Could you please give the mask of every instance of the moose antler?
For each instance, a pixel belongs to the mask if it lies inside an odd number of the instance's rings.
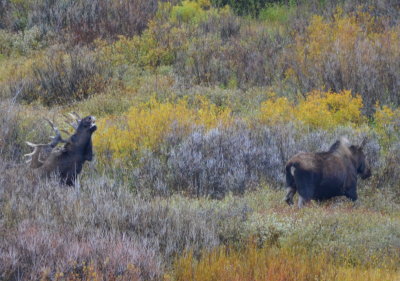
[[[27,164],[30,164],[30,167],[33,168],[37,168],[43,165],[44,161],[40,159],[40,154],[42,150],[44,147],[48,147],[48,145],[42,144],[34,144],[30,142],[27,141],[26,144],[31,147],[34,148],[33,152],[23,155],[28,158],[26,161]]]
[[[78,127],[81,120],[81,117],[75,112],[71,112],[73,113],[68,113],[69,116],[65,115],[63,116],[66,118],[65,122],[76,130]],[[74,123],[75,122],[77,123]]]
[[[67,143],[67,141],[62,138],[59,129],[55,126],[53,122],[46,118],[44,118],[50,125],[54,131],[56,135],[55,136],[51,136],[52,142],[47,145],[49,145],[53,148],[57,146],[58,143]]]
[[[26,144],[31,147],[34,148],[33,152],[23,155],[28,158],[25,163],[30,163],[31,168],[37,168],[43,165],[43,164],[45,160],[51,152],[53,148],[54,148],[60,143],[67,143],[67,141],[63,139],[59,130],[54,124],[53,122],[46,118],[44,118],[50,125],[54,131],[55,132],[55,136],[51,136],[52,141],[50,143],[46,144],[35,144],[28,141],[27,140]],[[44,159],[41,158],[43,157]]]

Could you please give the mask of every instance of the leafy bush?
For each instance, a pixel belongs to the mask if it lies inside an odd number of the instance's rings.
[[[203,18],[204,18],[205,14],[205,12],[202,8],[201,4],[195,1],[191,1],[186,0],[182,1],[181,5],[174,6],[172,9],[171,14],[172,21],[188,23],[193,22],[197,22]]]
[[[72,2],[70,1],[61,1],[42,0],[38,1],[11,1],[3,6],[5,10],[0,9],[1,12],[6,11],[4,15],[0,14],[0,24],[7,28],[15,30],[24,30],[36,26],[45,33],[55,34],[59,36],[59,40],[65,41],[66,34],[72,35],[72,41],[76,43],[80,42],[89,43],[98,38],[114,38],[118,35],[132,36],[138,34],[146,28],[149,20],[156,14],[158,6],[158,1],[154,0],[148,1],[138,0],[130,1],[126,0],[122,1],[114,1],[98,0],[94,1],[81,0]],[[172,0],[167,2],[175,3],[178,1]]]
[[[30,29],[25,31],[26,32],[11,33],[4,30],[0,30],[0,56],[2,55],[9,56],[13,54],[20,55],[25,55],[29,54],[34,50],[42,49],[47,43],[45,39],[43,38],[39,28],[35,26]]]
[[[18,86],[22,84],[23,90],[20,97],[27,102],[38,100],[44,105],[49,106],[56,104],[66,104],[85,99],[96,93],[100,92],[105,88],[107,78],[105,65],[97,59],[96,55],[84,49],[77,48],[65,53],[63,50],[50,50],[47,57],[42,61],[35,61],[32,67],[33,77],[26,83],[22,81],[16,85]]]
[[[254,30],[244,33],[247,35],[237,35],[241,27],[241,22],[235,23],[237,27],[232,30],[220,29],[218,33],[210,33],[206,32],[190,41],[187,48],[178,52],[174,65],[174,69],[179,76],[184,78],[187,85],[199,84],[208,86],[215,85],[222,87],[238,88],[243,89],[256,86],[268,86],[272,85],[276,78],[280,76],[280,69],[279,60],[282,50],[280,46],[286,44],[285,39],[278,33],[270,34],[261,30]],[[218,21],[224,24],[224,21],[232,22],[231,16],[225,15]],[[205,22],[203,27],[208,24],[206,31],[209,29],[216,29],[216,27],[211,27],[212,22]]]
[[[283,5],[279,3],[273,3],[275,4],[270,4],[261,10],[259,15],[259,19],[267,21],[269,23],[275,23],[284,24],[288,22],[294,11],[294,8],[291,6]]]
[[[331,22],[320,16],[313,16],[305,34],[298,34],[291,58],[291,67],[287,72],[288,77],[305,92],[319,88],[323,88],[337,92],[346,89],[362,95],[367,110],[370,115],[375,101],[400,104],[397,93],[399,90],[397,84],[392,82],[398,80],[399,66],[398,61],[400,40],[398,27],[391,27],[384,24],[384,19],[375,19],[367,13],[361,13],[351,16],[342,16],[339,11]]]
[[[375,186],[380,189],[386,188],[394,192],[393,200],[396,202],[399,202],[400,188],[399,189],[400,173],[400,169],[398,164],[400,160],[400,141],[396,141],[398,142],[392,143],[390,147],[386,149],[385,154],[382,160],[382,164],[378,167],[377,172],[378,172],[376,178]]]
[[[175,27],[169,22],[163,22],[156,19],[149,22],[149,27],[145,30],[141,36],[135,36],[131,38],[128,38],[124,36],[119,36],[117,41],[112,44],[108,44],[107,41],[102,41],[98,40],[97,44],[100,48],[100,54],[103,60],[108,61],[115,67],[127,66],[132,65],[154,71],[157,67],[165,65],[171,65],[175,59],[176,53],[184,47],[187,39],[185,36],[185,32],[183,29]]]
[[[131,157],[142,150],[147,149],[157,150],[162,144],[163,139],[170,133],[175,123],[179,130],[179,135],[185,136],[189,133],[192,126],[203,126],[207,129],[211,129],[221,124],[226,124],[230,122],[231,118],[229,109],[219,108],[204,98],[198,97],[197,102],[198,108],[191,108],[188,103],[187,99],[182,99],[175,103],[161,103],[153,99],[147,103],[136,107],[132,107],[123,118],[106,119],[100,122],[98,126],[103,127],[102,132],[97,133],[93,143],[100,152],[106,154],[111,153],[115,159],[122,159],[132,161]]]
[[[398,1],[392,0],[383,0],[379,2],[372,0],[350,0],[352,1],[334,0],[329,1],[323,0],[296,0],[297,7],[303,17],[306,15],[316,15],[314,14],[322,15],[327,18],[331,17],[336,13],[338,8],[342,9],[345,14],[352,14],[356,12],[362,11],[370,13],[374,17],[388,17],[393,24],[399,23],[398,18],[400,5]],[[293,3],[295,1],[289,1],[289,3]]]
[[[0,102],[0,108],[2,113],[0,117],[0,131],[1,135],[0,140],[0,155],[5,158],[9,158],[13,159],[18,158],[17,154],[21,144],[18,140],[19,136],[21,133],[21,129],[19,125],[18,114],[18,110],[16,105],[8,102]]]
[[[223,7],[227,5],[228,5],[239,15],[249,15],[253,17],[257,17],[262,9],[266,7],[268,3],[278,2],[279,4],[280,0],[240,0],[236,1],[232,0],[211,0],[211,2],[214,6],[219,7]]]
[[[14,38],[11,34],[4,30],[0,30],[0,55],[2,56],[7,55],[7,56],[11,54],[12,52]]]
[[[200,23],[200,26],[204,33],[219,34],[219,37],[225,42],[233,37],[238,36],[240,31],[241,25],[241,21],[237,17],[233,15],[230,9],[225,8],[216,13],[210,13],[207,18]]]
[[[279,124],[295,120],[303,123],[311,128],[333,129],[339,126],[347,126],[345,125],[359,126],[366,120],[362,114],[363,103],[360,96],[353,97],[350,91],[343,91],[339,93],[313,91],[306,95],[305,99],[301,99],[297,105],[290,103],[286,97],[275,97],[267,100],[261,105],[260,116],[261,121],[268,124]]]
[[[259,116],[260,121],[264,123],[273,125],[277,124],[291,122],[289,121],[294,120],[294,112],[295,106],[285,97],[280,97],[272,96],[262,103],[260,107],[260,118]]]
[[[393,110],[387,106],[381,106],[377,105],[376,110],[374,116],[374,121],[375,129],[380,137],[380,141],[384,149],[388,149],[392,143],[400,141],[400,109],[398,108]]]
[[[29,141],[48,142],[50,134],[47,127],[41,126],[43,123],[37,121],[39,116],[43,116],[43,108],[39,108],[35,110],[28,108],[24,108],[16,103],[13,101],[6,101],[0,102],[0,110],[2,113],[0,116],[0,158],[6,160],[17,161],[15,160],[21,161],[24,153],[28,153],[29,149],[25,142]]]
[[[184,190],[197,195],[210,195],[215,198],[222,198],[227,192],[242,193],[249,188],[253,187],[263,179],[275,176],[270,172],[277,170],[280,164],[279,159],[276,158],[276,152],[269,135],[269,131],[261,132],[256,134],[244,128],[221,129],[214,129],[208,132],[195,131],[177,147],[171,150],[168,162],[168,168],[169,180],[174,180],[168,185],[179,190]]]

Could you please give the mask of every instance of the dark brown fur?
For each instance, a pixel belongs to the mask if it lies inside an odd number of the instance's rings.
[[[362,150],[363,144],[359,146],[349,145],[347,140],[343,138],[339,141],[335,142],[327,152],[320,152],[316,153],[302,152],[295,155],[286,163],[286,179],[288,190],[285,200],[288,204],[293,204],[293,197],[297,191],[300,197],[298,204],[301,207],[312,199],[320,201],[326,200],[336,196],[345,196],[353,201],[357,200],[357,175],[360,175],[363,180],[371,176],[371,172]]]
[[[57,134],[51,143],[47,144],[41,144],[37,145],[30,143],[27,144],[35,148],[31,154],[26,155],[32,158],[28,160],[31,168],[38,169],[40,174],[47,177],[53,174],[59,176],[61,182],[71,186],[74,185],[77,176],[81,171],[85,161],[91,161],[93,158],[92,142],[91,137],[93,133],[97,128],[95,124],[95,118],[91,116],[87,116],[81,120],[77,121],[75,132],[72,136],[65,140],[62,139],[57,128],[50,122]],[[56,147],[59,142],[66,143],[61,147]]]

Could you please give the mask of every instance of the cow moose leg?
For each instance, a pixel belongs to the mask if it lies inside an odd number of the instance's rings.
[[[358,198],[356,187],[352,187],[352,188],[346,191],[345,194],[346,197],[353,201],[356,201]]]
[[[293,199],[293,198],[296,193],[296,189],[292,188],[293,187],[289,187],[285,190],[287,190],[287,193],[285,197],[284,196],[284,200],[288,205],[292,205],[294,204]]]
[[[304,206],[310,202],[310,200],[308,199],[303,198],[300,194],[299,196],[298,205],[299,208],[305,207]]]
[[[316,187],[314,183],[312,182],[314,181],[312,173],[306,173],[302,172],[304,173],[299,173],[296,177],[296,183],[297,191],[299,194],[298,207],[301,208],[311,200],[314,196],[314,192]]]
[[[70,173],[65,173],[67,174],[62,174],[61,177],[62,178],[64,179],[64,184],[66,184],[68,186],[74,186],[76,180],[76,176],[75,175]]]

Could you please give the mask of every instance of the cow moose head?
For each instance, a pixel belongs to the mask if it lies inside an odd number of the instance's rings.
[[[371,172],[370,167],[366,159],[365,155],[363,151],[363,147],[365,146],[366,140],[367,139],[364,139],[360,146],[352,145],[349,148],[351,152],[353,160],[355,163],[356,168],[356,172],[360,175],[361,179],[366,179],[370,177],[371,176]]]
[[[74,185],[77,176],[81,171],[85,161],[89,161],[93,160],[92,135],[96,130],[95,119],[93,116],[88,116],[82,119],[75,113],[69,115],[76,120],[67,120],[67,123],[73,127],[75,131],[67,140],[63,139],[59,129],[50,120],[46,119],[54,131],[55,135],[50,143],[46,144],[34,144],[30,142],[25,142],[31,147],[33,147],[33,152],[25,155],[29,159],[26,161],[32,169],[37,169],[41,175],[48,177],[53,174],[57,175],[62,183],[64,183],[70,186]],[[65,145],[61,147],[56,146],[61,143]]]

